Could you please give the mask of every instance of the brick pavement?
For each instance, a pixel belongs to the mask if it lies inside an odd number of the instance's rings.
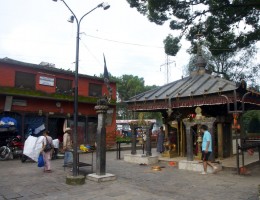
[[[258,165],[251,169],[251,176],[239,176],[231,171],[224,171],[211,175],[201,175],[195,172],[184,171],[170,166],[166,163],[160,163],[159,165],[164,167],[161,172],[151,171],[151,166],[143,166],[127,163],[122,160],[116,160],[116,152],[107,152],[107,172],[115,174],[118,177],[116,181],[100,183],[92,182],[87,179],[85,184],[81,186],[71,186],[65,184],[65,180],[66,174],[72,173],[67,168],[65,172],[62,167],[63,159],[52,160],[53,173],[45,173],[37,167],[36,163],[30,162],[22,163],[18,160],[4,161],[0,162],[0,200],[7,199],[15,199],[19,200],[30,199],[35,199],[52,200],[56,199],[105,200],[162,200],[181,200],[198,199],[205,200],[234,199],[242,200],[247,199],[254,200],[258,198],[258,186],[260,183],[260,166]],[[81,170],[81,173],[90,173],[90,168],[87,167]],[[81,160],[87,156],[81,155]],[[86,160],[91,160],[89,155]],[[122,153],[129,153],[128,150]]]

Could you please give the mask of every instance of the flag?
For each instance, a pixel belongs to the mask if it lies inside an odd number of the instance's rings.
[[[104,77],[104,81],[105,83],[109,83],[109,76],[107,68],[106,63],[105,55],[103,53],[104,61],[104,75],[103,73]]]
[[[112,88],[109,83],[110,83],[109,78],[109,74],[107,69],[105,56],[103,53],[104,61],[104,75],[103,73],[104,79],[104,83],[106,84],[109,94],[109,98],[108,96],[110,102],[112,95]]]

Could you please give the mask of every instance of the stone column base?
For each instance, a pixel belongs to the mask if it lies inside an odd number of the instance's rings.
[[[99,182],[103,182],[116,180],[116,176],[113,174],[107,173],[104,175],[98,175],[95,173],[87,175],[87,179],[92,181]]]
[[[181,169],[193,171],[200,172],[204,171],[203,166],[203,165],[202,161],[192,161],[183,160],[179,161],[178,165],[179,169]],[[214,168],[214,169],[210,166],[208,164],[207,169],[207,173],[215,173],[222,170],[222,166],[221,164],[213,163],[212,164]]]
[[[71,185],[83,185],[85,182],[85,176],[79,175],[78,176],[74,176],[68,175],[66,178],[66,184]]]
[[[154,164],[158,163],[158,156],[147,156],[143,154],[132,155],[130,154],[125,154],[124,157],[124,161],[132,163],[144,164],[151,165],[149,164]]]

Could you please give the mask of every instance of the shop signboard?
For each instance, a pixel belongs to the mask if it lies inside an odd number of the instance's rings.
[[[54,86],[54,78],[52,78],[44,76],[40,76],[39,79],[39,84],[49,86]]]

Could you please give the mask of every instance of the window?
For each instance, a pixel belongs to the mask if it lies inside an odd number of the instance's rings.
[[[17,71],[15,75],[15,87],[28,89],[32,89],[35,90],[36,81],[35,74],[28,73],[22,72]]]
[[[90,83],[89,86],[89,96],[97,97],[101,97],[102,95],[102,86],[103,85],[99,84]]]
[[[56,79],[56,93],[69,94],[73,93],[72,92],[72,80],[57,78]]]

